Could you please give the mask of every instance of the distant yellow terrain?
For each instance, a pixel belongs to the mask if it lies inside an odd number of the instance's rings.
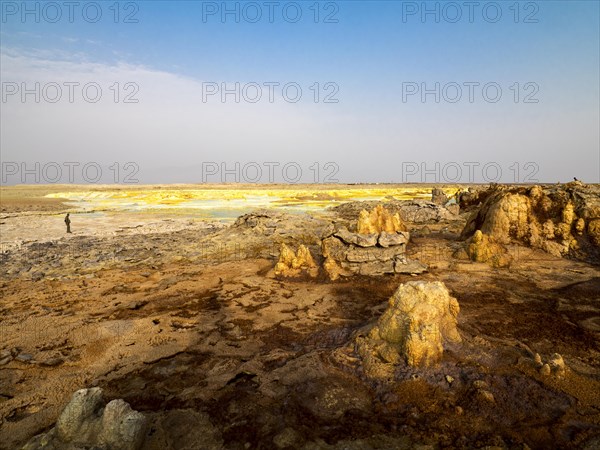
[[[162,209],[189,211],[194,209],[201,210],[262,208],[285,207],[302,210],[319,210],[337,203],[359,200],[382,200],[387,199],[408,200],[416,198],[427,199],[431,198],[431,186],[408,186],[394,185],[385,187],[364,185],[360,186],[321,185],[300,187],[280,186],[275,187],[255,186],[210,188],[184,187],[159,187],[153,186],[134,188],[96,188],[59,191],[46,194],[45,198],[60,199],[67,204],[85,210],[136,210],[140,211]],[[458,189],[449,187],[447,194],[453,195]]]

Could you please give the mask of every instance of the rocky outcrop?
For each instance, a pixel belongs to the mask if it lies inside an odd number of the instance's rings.
[[[222,237],[228,237],[237,239],[250,237],[275,238],[279,239],[294,238],[302,235],[306,241],[305,244],[317,242],[325,236],[330,235],[332,231],[332,226],[330,221],[315,217],[309,214],[304,213],[300,214],[292,214],[270,209],[259,209],[249,213],[238,217],[231,227],[227,228],[222,231]],[[239,236],[241,232],[243,236]]]
[[[369,212],[365,210],[361,211],[356,228],[358,232],[352,232],[342,226],[331,236],[322,241],[322,253],[325,260],[323,267],[330,279],[335,280],[341,276],[364,275],[374,276],[389,273],[420,273],[426,270],[426,266],[418,262],[409,260],[405,256],[406,248],[410,235],[398,214],[393,215],[386,209],[380,205]]]
[[[483,205],[471,215],[462,233],[462,238],[469,238],[478,230],[500,244],[516,243],[541,249],[556,256],[569,256],[597,263],[600,261],[600,186],[584,185],[578,181],[564,185],[523,187],[492,187]]]
[[[296,253],[289,247],[285,244],[281,244],[279,259],[274,269],[275,276],[286,277],[298,277],[305,274],[315,278],[318,274],[318,268],[308,248],[301,244]]]
[[[228,225],[214,221],[189,221],[179,218],[160,222],[160,226],[137,228],[137,226],[126,227],[126,233],[117,232],[110,235],[81,235],[74,239],[60,239],[56,241],[25,243],[9,250],[0,243],[0,278],[9,279],[20,277],[30,280],[38,281],[79,277],[100,269],[118,268],[130,270],[132,266],[144,261],[160,257],[161,261],[213,264],[254,258],[271,259],[278,256],[281,243],[296,246],[303,244],[310,247],[315,259],[322,240],[334,232],[331,220],[300,213],[296,214],[261,209],[239,217],[234,224]]]
[[[437,205],[444,205],[448,202],[449,198],[441,188],[433,188],[432,191],[432,200],[431,198],[432,203],[433,203]]]
[[[455,195],[456,200],[461,210],[470,211],[481,206],[489,196],[492,193],[498,188],[497,184],[493,183],[487,187],[481,186],[474,186],[470,187],[466,190],[459,190]]]
[[[56,422],[56,426],[47,433],[35,437],[24,446],[22,450],[32,450],[53,448],[58,449],[95,448],[106,450],[135,450],[141,448],[146,428],[146,419],[143,414],[133,410],[127,403],[120,399],[112,401],[105,405],[100,388],[95,387],[90,389],[82,389],[74,393],[70,401],[64,409]]]
[[[534,362],[538,370],[541,375],[548,376],[552,375],[558,378],[564,378],[567,371],[567,367],[562,356],[558,353],[554,353],[548,358],[546,362],[543,361],[540,355],[537,352],[534,356]]]
[[[374,201],[348,202],[330,209],[340,217],[352,221],[357,217],[362,210],[374,208],[381,204],[386,209],[393,215],[398,214],[402,222],[414,224],[423,224],[445,222],[450,222],[461,220],[458,214],[459,210],[458,205],[439,205],[427,200],[392,200],[382,203]]]
[[[472,237],[468,240],[466,246],[466,252],[470,260],[478,262],[488,263],[495,267],[505,267],[511,264],[511,258],[504,246],[494,241],[494,239],[478,230],[477,230]]]
[[[600,247],[600,219],[594,218],[589,221],[587,227],[587,232],[590,239],[592,243],[596,246]],[[583,218],[579,218],[576,224],[576,230],[579,234],[583,234],[585,227],[585,222]]]
[[[457,329],[457,317],[460,309],[457,300],[451,296],[444,284],[440,282],[431,282],[415,281],[400,285],[389,301],[388,307],[375,325],[356,338],[356,349],[361,358],[366,375],[373,378],[387,378],[393,374],[394,366],[404,362],[411,366],[424,367],[433,365],[441,360],[445,343],[458,343],[462,341]]]

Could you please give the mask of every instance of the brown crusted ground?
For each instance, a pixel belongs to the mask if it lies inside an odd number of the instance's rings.
[[[8,191],[3,188],[0,192],[0,213],[15,213],[33,211],[60,212],[68,209],[61,199],[50,198],[46,198],[41,195],[41,193],[33,192],[34,193],[29,192],[27,196],[22,196],[22,192]]]
[[[596,267],[520,247],[509,247],[514,257],[510,267],[496,270],[487,265],[455,260],[451,256],[459,245],[457,232],[415,235],[408,254],[430,265],[430,272],[416,277],[398,275],[375,279],[359,278],[333,283],[322,280],[277,280],[266,276],[276,259],[228,258],[175,261],[164,256],[185,251],[193,235],[180,231],[148,236],[149,250],[140,248],[141,236],[110,237],[110,242],[123,248],[108,260],[88,257],[85,269],[78,276],[66,260],[61,267],[75,274],[69,278],[31,277],[35,269],[23,270],[18,260],[37,255],[46,262],[56,248],[44,247],[43,258],[35,248],[4,256],[3,266],[17,268],[0,279],[0,350],[16,348],[33,356],[34,364],[13,360],[0,367],[0,447],[13,449],[51,426],[75,389],[99,385],[108,399],[122,398],[152,419],[145,448],[160,448],[156,438],[170,422],[172,448],[200,448],[201,435],[185,431],[195,427],[214,440],[204,448],[274,448],[275,442],[297,448],[412,448],[416,444],[461,448],[495,446],[515,448],[594,448],[600,433],[600,273]],[[391,384],[366,379],[350,347],[354,332],[379,317],[399,282],[417,279],[443,281],[460,303],[459,328],[465,343],[448,350],[441,364],[429,370],[400,367]],[[558,351],[570,367],[564,379],[540,376],[532,362],[532,351],[545,358]],[[69,260],[76,261],[76,253],[100,255],[109,237],[86,240],[69,250]],[[485,380],[496,402],[483,401],[472,386],[475,380]],[[59,366],[42,365],[60,357]],[[194,414],[206,414],[207,420],[199,420]]]
[[[348,438],[361,439],[377,433],[411,436],[416,442],[437,442],[465,447],[489,445],[501,440],[507,444],[525,443],[534,448],[550,448],[556,443],[578,445],[598,431],[600,398],[598,334],[581,327],[581,323],[598,312],[598,277],[579,282],[568,297],[569,282],[591,276],[592,269],[558,261],[534,282],[523,273],[497,272],[485,269],[426,274],[423,279],[442,279],[461,303],[460,327],[470,344],[489,352],[484,362],[454,353],[432,374],[420,374],[424,381],[401,378],[395,386],[374,386],[360,377],[360,371],[345,373],[328,357],[332,350],[348,341],[353,330],[372,320],[403,277],[389,277],[380,282],[366,279],[334,284],[265,280],[261,274],[273,264],[269,261],[255,260],[205,267],[170,266],[160,270],[140,269],[133,271],[105,270],[93,278],[63,282],[10,280],[2,283],[2,340],[5,347],[20,347],[41,362],[57,355],[66,361],[56,368],[13,361],[0,369],[4,445],[9,448],[49,426],[75,389],[99,384],[110,398],[123,398],[144,413],[189,408],[206,412],[222,434],[226,448],[241,448],[248,441],[253,448],[268,447],[273,435],[290,426],[308,441],[320,438],[331,443]],[[340,417],[323,406],[310,404],[307,393],[322,396],[322,389],[350,375],[352,382],[343,386],[369,398],[355,410],[340,406]],[[565,380],[543,379],[526,363],[527,355],[518,342],[543,354],[559,351],[572,369]],[[472,398],[469,382],[478,379],[487,379],[497,400],[492,407]],[[310,358],[310,363],[295,366],[300,372],[273,374],[298,358]],[[451,387],[442,382],[446,373],[457,379]],[[556,271],[570,270],[582,271],[560,277]],[[465,411],[459,416],[455,411],[458,405]]]

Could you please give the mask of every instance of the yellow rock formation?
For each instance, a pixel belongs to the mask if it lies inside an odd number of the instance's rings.
[[[275,275],[286,277],[295,277],[299,276],[305,271],[309,276],[314,277],[318,274],[318,268],[308,248],[304,245],[300,245],[296,253],[284,243],[281,246],[279,259],[274,269]]]
[[[468,245],[466,250],[469,257],[472,261],[478,262],[491,263],[493,266],[500,267],[506,266],[510,264],[511,259],[506,250],[503,246],[495,242],[493,238],[477,230],[471,239],[471,241]]]
[[[357,232],[361,234],[371,234],[380,233],[384,231],[390,233],[394,233],[398,231],[407,231],[407,227],[403,222],[398,213],[392,215],[386,208],[381,205],[379,205],[369,212],[365,210],[360,211],[357,227]]]
[[[363,367],[367,376],[374,378],[388,378],[393,372],[393,366],[399,364],[404,360],[409,366],[425,367],[433,365],[441,360],[445,344],[456,344],[462,342],[457,327],[457,317],[460,309],[457,301],[449,292],[443,283],[418,281],[401,284],[388,303],[388,307],[376,324],[369,332],[367,336],[357,336],[356,349],[363,362]]]

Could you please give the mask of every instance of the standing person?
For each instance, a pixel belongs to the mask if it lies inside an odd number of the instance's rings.
[[[71,233],[71,231],[70,227],[71,221],[69,217],[70,215],[70,213],[67,213],[65,218],[64,221],[66,225],[67,229],[67,233]]]

